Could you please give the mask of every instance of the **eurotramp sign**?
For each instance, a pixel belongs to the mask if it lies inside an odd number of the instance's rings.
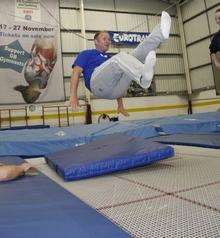
[[[124,32],[108,31],[109,34],[113,45],[136,45],[143,41],[150,33],[132,32]]]

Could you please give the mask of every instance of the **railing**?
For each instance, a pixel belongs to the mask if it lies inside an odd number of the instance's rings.
[[[23,120],[24,121],[23,125],[26,126],[28,126],[28,114],[27,107],[22,108],[6,109],[1,109],[0,112],[0,128],[5,127],[9,127],[9,128],[14,126],[13,123],[15,121],[19,122],[19,121]],[[17,114],[21,114],[19,113],[23,112],[23,115],[21,116],[19,115],[13,116],[14,111],[15,112],[17,112]],[[6,117],[5,115],[6,113]]]
[[[74,120],[74,113],[70,110],[68,106],[41,106],[34,110],[30,110],[30,108],[25,106],[26,107],[22,108],[0,109],[0,128],[10,128],[14,126],[29,126],[38,124],[43,125],[50,125],[62,127],[66,126],[70,126],[70,124],[73,124]],[[80,113],[78,113],[78,116],[83,116],[84,112]]]
[[[76,117],[81,117],[80,122],[87,124],[91,123],[91,109],[89,104],[85,103],[80,105],[81,110],[78,112],[73,112],[69,106],[61,105],[40,105],[42,106],[34,105],[26,106],[18,108],[0,109],[0,128],[10,128],[16,126],[23,126],[42,125],[46,125],[64,127],[69,126],[74,124]],[[82,110],[82,108],[85,109],[86,110]]]
[[[48,118],[47,115],[49,115],[53,117],[54,117],[54,116],[54,114],[51,115],[52,114],[47,114],[47,109],[53,109],[57,110],[57,114],[56,113],[55,115],[57,115],[57,118],[58,122],[57,126],[61,127],[66,126],[70,126],[70,118],[69,107],[67,106],[42,106],[42,121],[43,125],[45,125],[47,124],[46,121],[48,119],[50,119],[50,117]],[[65,121],[63,121],[67,124],[63,124],[62,118],[63,120],[64,117]],[[63,111],[62,109],[64,109],[64,113]]]

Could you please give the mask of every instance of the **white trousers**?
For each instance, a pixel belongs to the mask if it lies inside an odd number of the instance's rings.
[[[163,41],[164,43],[164,38],[161,32],[160,25],[157,25],[149,36],[135,48],[131,55],[123,52],[122,52],[115,55],[95,69],[92,75],[90,85],[92,93],[96,96],[100,98],[111,99],[116,99],[124,96],[132,80],[134,80],[138,82],[142,74],[145,59],[149,52],[156,49]]]

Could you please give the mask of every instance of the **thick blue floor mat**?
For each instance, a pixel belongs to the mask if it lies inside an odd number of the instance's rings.
[[[174,151],[172,147],[163,145],[156,142],[150,142],[145,139],[119,134],[115,134],[113,135],[109,135],[85,145],[61,151],[47,155],[46,159],[48,163],[64,180],[69,181],[84,178],[100,175],[132,168],[149,164],[167,158],[174,156]]]
[[[0,238],[28,238],[32,237],[59,238],[71,238],[75,237],[80,238],[89,238],[93,237],[100,238],[121,238],[130,237],[130,236],[103,216],[58,185],[50,179],[41,173],[39,175],[32,177],[24,177],[13,181],[0,183]],[[0,157],[0,161],[10,164],[15,164],[23,162],[19,157]]]
[[[0,131],[0,156],[14,155],[18,156],[31,157],[43,156],[47,154],[62,150],[90,142],[106,135],[117,133],[123,133],[127,135],[145,138],[150,138],[155,137],[161,134],[195,133],[203,133],[220,132],[220,112],[204,113],[189,115],[185,115],[162,118],[158,118],[142,120],[117,122],[113,122],[105,124],[79,125],[75,125],[74,127],[62,128],[50,128],[29,130],[31,129]]]
[[[200,147],[211,148],[220,149],[220,133],[209,133],[207,134],[177,134],[165,136],[158,137],[153,139],[155,141],[167,144],[179,145],[196,146]]]

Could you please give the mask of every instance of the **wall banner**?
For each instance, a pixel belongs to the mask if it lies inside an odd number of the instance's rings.
[[[58,0],[49,0],[45,1],[39,0],[2,0],[0,4],[0,85],[0,104],[15,104],[60,101],[65,100],[63,79],[61,47],[60,42],[59,15],[59,5]]]
[[[122,32],[108,31],[109,34],[113,45],[136,45],[138,44],[146,38],[150,33],[131,32]]]

